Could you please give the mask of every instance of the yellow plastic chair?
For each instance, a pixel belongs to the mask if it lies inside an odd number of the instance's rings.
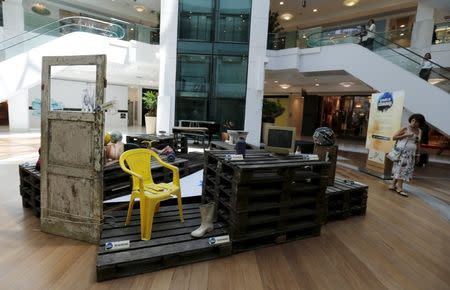
[[[120,156],[119,163],[123,171],[132,176],[132,191],[125,225],[130,223],[131,216],[135,199],[139,197],[140,201],[141,237],[142,240],[151,240],[153,218],[159,207],[159,202],[169,199],[173,196],[177,197],[180,220],[184,223],[181,196],[179,174],[179,168],[162,161],[158,154],[151,150],[147,149],[133,149],[125,152]],[[151,158],[153,157],[164,167],[170,169],[173,173],[173,184],[163,183],[155,184],[152,178],[151,171]]]

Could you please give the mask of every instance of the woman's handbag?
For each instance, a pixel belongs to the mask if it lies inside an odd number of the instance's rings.
[[[399,161],[401,155],[403,151],[403,149],[398,147],[396,142],[393,148],[386,156],[387,158],[393,162]],[[408,140],[407,140],[404,146],[406,147],[406,145],[408,142]]]
[[[387,158],[393,162],[395,162],[399,160],[402,153],[402,149],[398,148],[395,144],[393,148],[386,156]]]

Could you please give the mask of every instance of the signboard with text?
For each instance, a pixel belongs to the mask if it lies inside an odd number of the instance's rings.
[[[390,152],[394,144],[392,138],[395,133],[400,129],[405,95],[405,91],[398,91],[394,92],[387,92],[375,94],[372,95],[370,113],[367,134],[366,147],[372,151],[388,153]]]

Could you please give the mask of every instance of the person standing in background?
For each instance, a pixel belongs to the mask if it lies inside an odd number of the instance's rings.
[[[370,19],[366,28],[367,32],[367,34],[366,47],[371,50],[373,50],[373,45],[375,37],[376,30],[376,26],[374,20],[372,19]]]
[[[419,77],[425,80],[427,82],[430,76],[433,64],[432,63],[430,60],[431,60],[431,55],[430,53],[426,53],[422,61],[420,73],[419,71]]]
[[[407,197],[408,195],[403,189],[404,182],[409,182],[413,175],[415,165],[419,160],[420,144],[422,133],[420,129],[425,123],[425,117],[421,114],[413,114],[408,118],[409,124],[407,127],[401,129],[393,136],[393,140],[396,141],[396,147],[401,149],[401,153],[399,159],[393,163],[392,172],[393,178],[393,182],[388,188],[395,191],[402,196]]]

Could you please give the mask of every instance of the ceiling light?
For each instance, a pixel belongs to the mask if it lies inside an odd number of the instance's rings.
[[[302,37],[302,38],[306,39],[306,35],[304,33]]]
[[[360,1],[358,0],[344,0],[343,4],[346,6],[350,7],[355,5]]]
[[[281,0],[280,5],[284,5],[284,2],[282,1]]]
[[[289,13],[285,13],[280,16],[283,20],[284,20],[288,21],[292,19],[293,17],[293,15]]]
[[[352,86],[353,85],[355,84],[352,82],[342,82],[338,84],[341,85],[339,86],[345,87],[347,88]]]
[[[278,81],[276,80],[273,82],[278,83]]]
[[[131,31],[134,31],[134,28],[130,28]]]
[[[404,33],[401,33],[400,36],[404,36]]]
[[[36,13],[40,15],[50,15],[51,13],[50,11],[44,4],[40,3],[36,3],[32,5],[31,10]]]
[[[405,24],[400,25],[401,28],[404,28],[405,26]]]
[[[133,8],[138,12],[144,12],[146,10],[145,6],[141,5],[134,5]]]
[[[318,9],[313,9],[314,14],[316,12],[318,12]]]
[[[282,89],[286,89],[290,88],[290,85],[289,84],[281,84],[279,85]]]
[[[315,86],[318,87],[321,85],[318,83],[316,83]]]

